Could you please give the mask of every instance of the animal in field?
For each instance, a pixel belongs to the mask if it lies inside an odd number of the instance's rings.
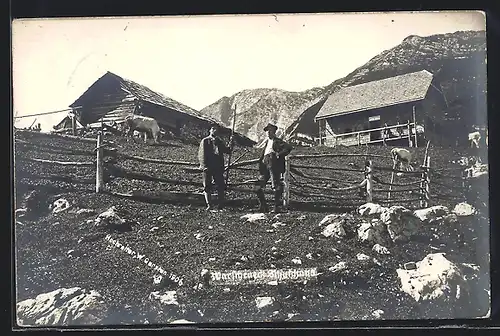
[[[413,171],[414,169],[411,164],[412,156],[411,152],[409,150],[402,148],[393,148],[391,151],[391,155],[393,160],[394,166],[394,167],[399,169],[400,170],[409,171]]]
[[[481,140],[481,136],[480,132],[476,131],[468,134],[468,139],[470,143],[471,148],[479,148],[479,141]]]
[[[129,136],[135,131],[142,132],[144,133],[144,142],[147,142],[147,136],[148,134],[154,139],[154,143],[158,143],[158,140],[160,136],[160,128],[157,122],[154,118],[144,116],[136,115],[130,115],[125,118],[125,123],[126,135]]]

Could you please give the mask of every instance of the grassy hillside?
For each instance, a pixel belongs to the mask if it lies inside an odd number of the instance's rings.
[[[63,197],[73,205],[70,209],[56,214],[49,212],[46,203],[34,216],[19,218],[15,223],[17,270],[17,298],[23,300],[57,288],[78,286],[99,291],[110,305],[109,316],[103,323],[164,323],[172,319],[181,318],[196,322],[219,322],[371,319],[373,310],[382,309],[386,319],[426,318],[430,313],[401,291],[396,269],[409,261],[419,261],[429,253],[445,252],[448,260],[480,264],[485,277],[488,273],[488,228],[487,213],[444,225],[437,223],[423,225],[412,242],[388,244],[391,255],[376,255],[371,246],[357,241],[356,230],[361,220],[354,210],[347,210],[346,237],[340,240],[323,237],[318,224],[331,211],[310,206],[302,209],[292,208],[289,212],[252,224],[239,218],[255,210],[255,195],[230,192],[228,199],[239,199],[222,212],[206,212],[199,198],[185,204],[157,201],[142,201],[94,192],[94,167],[70,167],[31,161],[32,158],[63,161],[90,161],[94,159],[93,144],[52,135],[17,131],[15,154],[16,208],[20,208],[27,193],[36,189],[47,202]],[[169,179],[198,183],[202,181],[198,173],[188,173],[179,166],[172,168],[165,165],[140,163],[130,160],[109,158],[107,173],[106,190],[125,193],[135,190],[199,192],[202,185],[186,185],[165,181]],[[326,270],[340,261],[350,264],[351,272],[325,275],[312,282],[271,286],[198,286],[202,269],[248,269],[310,267]],[[145,157],[196,162],[197,147],[179,142],[167,142],[153,146],[116,137],[105,137],[112,147],[123,153]],[[105,238],[108,234],[167,270],[183,278],[183,286],[172,283],[153,284],[154,271],[142,262],[111,246]],[[454,199],[433,200],[433,204],[442,204],[452,207],[463,198],[461,192],[437,184],[453,186],[458,173],[450,172],[433,175],[432,193],[452,195]],[[131,225],[131,231],[110,231],[96,226],[94,218],[114,205],[117,210]],[[377,147],[359,148],[297,148],[293,153],[354,153],[387,155],[391,148]],[[457,167],[452,162],[469,153],[430,147],[434,167]],[[160,307],[148,299],[150,292],[162,289],[177,290],[179,307]],[[363,157],[350,160],[336,158],[311,159],[303,164],[344,167],[363,163]],[[274,296],[278,305],[271,310],[259,310],[255,305],[256,296]],[[474,302],[453,313],[464,316],[482,316],[487,312]],[[231,182],[256,177],[256,169],[231,171]],[[330,172],[330,176],[343,181],[360,180],[362,173]],[[380,264],[363,265],[355,258],[359,252],[377,259]],[[390,159],[374,159],[375,165],[390,166]],[[423,148],[412,149],[419,162],[423,156]],[[257,153],[250,149],[242,160],[255,158]],[[143,173],[139,176],[125,175],[123,170]],[[77,209],[90,209],[94,212],[77,214]],[[301,258],[302,265],[292,264],[292,258]],[[146,174],[163,180],[143,180]],[[476,301],[482,301],[486,293],[477,293]],[[478,199],[475,205],[480,209],[484,199]],[[233,158],[238,157],[242,151],[238,149]],[[292,200],[303,201],[292,195]]]

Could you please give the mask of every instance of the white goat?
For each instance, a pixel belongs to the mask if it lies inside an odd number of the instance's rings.
[[[399,148],[393,148],[391,151],[391,155],[393,159],[394,166],[395,168],[399,168],[399,170],[412,171],[415,169],[411,166],[412,154],[407,149]]]
[[[479,148],[479,142],[481,138],[481,134],[477,131],[468,134],[468,139],[470,142],[471,147],[475,148]]]

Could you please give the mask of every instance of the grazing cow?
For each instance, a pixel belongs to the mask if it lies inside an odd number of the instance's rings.
[[[394,165],[394,167],[398,168],[401,170],[409,171],[413,171],[414,170],[411,164],[412,157],[411,153],[407,149],[399,148],[393,148],[391,151],[391,155],[393,159]]]
[[[479,142],[481,138],[481,136],[479,132],[477,131],[468,134],[468,139],[470,142],[471,148],[479,148]]]
[[[153,118],[137,115],[130,115],[125,118],[126,127],[128,130],[126,134],[130,136],[134,130],[135,131],[144,132],[144,139],[147,143],[147,134],[150,133],[155,143],[158,143],[158,139],[160,135],[160,128],[156,120]]]

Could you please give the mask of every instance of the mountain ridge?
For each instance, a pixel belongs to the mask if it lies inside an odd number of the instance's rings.
[[[447,85],[457,80],[471,92],[474,86],[464,83],[471,80],[484,87],[481,93],[486,93],[485,84],[486,66],[477,68],[476,74],[468,69],[486,62],[486,33],[483,29],[476,31],[457,31],[453,33],[437,34],[426,36],[409,35],[397,46],[383,51],[344,77],[335,80],[330,84],[296,92],[273,88],[244,89],[229,97],[225,96],[199,111],[219,121],[228,127],[232,127],[232,116],[236,103],[236,121],[235,130],[256,141],[261,140],[264,135],[262,129],[268,121],[276,123],[280,129],[280,133],[287,138],[304,137],[310,140],[317,135],[317,126],[314,122],[314,118],[324,102],[332,93],[341,88],[421,70],[428,70],[438,77],[438,81]],[[467,95],[467,89],[458,88],[455,100],[460,100],[460,95]]]

